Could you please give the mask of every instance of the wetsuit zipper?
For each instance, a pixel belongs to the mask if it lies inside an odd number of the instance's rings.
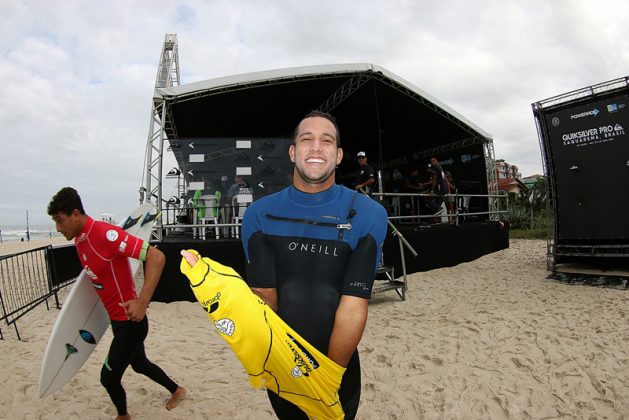
[[[278,221],[286,221],[290,222],[307,224],[315,226],[331,227],[339,230],[339,240],[342,240],[344,230],[351,230],[352,226],[351,223],[338,223],[324,222],[313,220],[297,218],[293,218],[281,216],[276,216],[266,212],[265,216],[270,219]]]
[[[332,227],[338,229],[338,239],[339,241],[343,239],[344,231],[348,231],[352,229],[351,219],[356,215],[356,211],[353,207],[358,193],[356,192],[353,197],[351,203],[349,213],[347,217],[347,223],[336,223],[324,222],[306,219],[285,217],[283,216],[276,216],[269,213],[264,214],[266,217],[277,221],[285,221],[297,223],[302,223],[311,225],[315,226]]]

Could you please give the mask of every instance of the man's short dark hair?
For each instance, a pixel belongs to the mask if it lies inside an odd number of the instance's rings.
[[[336,132],[336,144],[339,148],[341,144],[340,139],[340,132],[337,124],[335,118],[331,114],[318,110],[312,110],[305,116],[300,120],[296,127],[294,131],[293,138],[293,144],[297,137],[300,124],[304,120],[308,118],[318,117],[326,119],[330,121],[334,125]]]
[[[83,216],[85,213],[81,200],[81,199],[77,191],[71,187],[64,187],[55,194],[48,205],[47,211],[48,215],[52,216],[59,213],[62,213],[69,216],[76,208]]]

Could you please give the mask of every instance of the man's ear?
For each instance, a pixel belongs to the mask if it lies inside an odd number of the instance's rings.
[[[289,148],[289,156],[292,163],[295,163],[295,149],[294,144],[291,144]]]
[[[77,209],[73,209],[70,215],[72,219],[77,219],[81,217],[81,214],[79,210]]]
[[[341,162],[343,157],[343,152],[342,148],[339,147],[337,150],[337,158],[336,163],[337,167]]]

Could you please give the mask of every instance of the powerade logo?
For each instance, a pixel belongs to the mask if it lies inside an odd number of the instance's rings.
[[[594,108],[593,110],[571,115],[570,119],[576,119],[585,117],[592,116],[596,117],[600,112],[597,108]]]

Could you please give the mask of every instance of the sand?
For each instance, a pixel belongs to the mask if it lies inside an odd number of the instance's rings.
[[[69,245],[73,244],[73,241],[68,241],[63,237],[59,236],[55,236],[51,238],[39,239],[24,242],[18,241],[3,241],[0,245],[0,256],[12,254],[50,245],[55,246]]]
[[[629,419],[629,291],[570,285],[547,279],[544,241],[513,240],[509,249],[491,254],[469,263],[410,276],[407,300],[401,302],[393,290],[373,297],[369,309],[369,320],[360,347],[363,372],[362,399],[358,414],[359,419]],[[170,413],[162,407],[168,393],[158,385],[128,369],[123,380],[127,391],[129,412],[138,419],[275,419],[264,392],[249,387],[244,371],[228,347],[213,329],[201,307],[194,302],[152,303],[149,308],[150,330],[146,343],[148,356],[188,390],[188,396]],[[65,387],[41,401],[36,396],[41,357],[58,311],[41,305],[18,322],[23,341],[18,341],[12,327],[1,326],[6,340],[0,342],[0,382],[6,387],[0,395],[0,417],[10,419],[88,419],[114,418],[115,411],[99,381],[99,372],[112,336],[108,332],[86,365]]]

